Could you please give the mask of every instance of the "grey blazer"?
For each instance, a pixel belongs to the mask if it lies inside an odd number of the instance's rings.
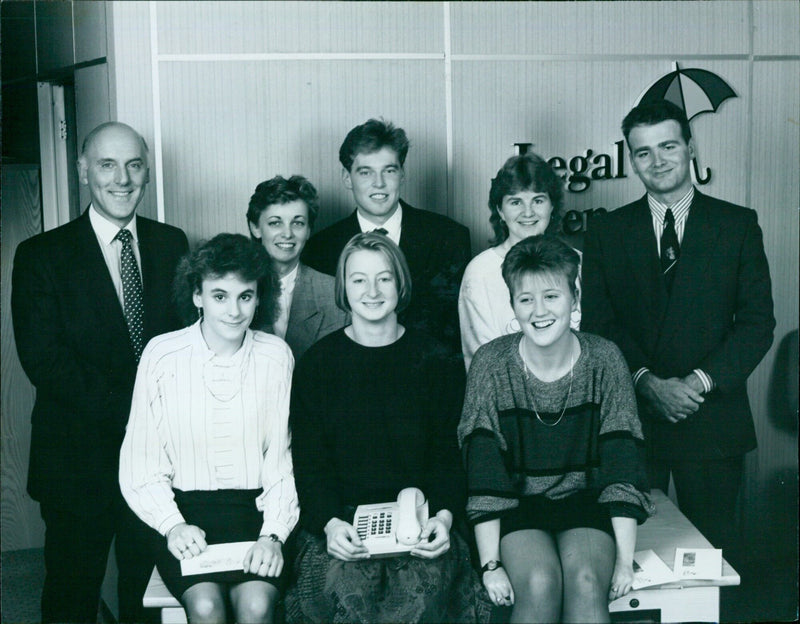
[[[310,346],[326,335],[348,324],[350,315],[335,306],[334,285],[335,281],[333,277],[319,272],[301,263],[299,267],[290,310],[285,340],[292,351],[297,362]],[[263,329],[272,333],[272,326]]]

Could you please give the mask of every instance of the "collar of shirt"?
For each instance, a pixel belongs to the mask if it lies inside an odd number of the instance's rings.
[[[288,295],[292,294],[295,288],[296,280],[298,275],[299,269],[299,263],[294,269],[284,276],[280,278],[281,292],[282,295]]]
[[[399,245],[402,226],[402,205],[398,204],[398,207],[394,214],[383,224],[377,224],[364,217],[358,210],[356,212],[359,225],[362,232],[370,232],[378,228],[384,228],[387,232],[387,236],[394,242]]]
[[[111,222],[100,214],[91,204],[89,210],[89,217],[92,228],[100,241],[105,245],[110,245],[114,240],[120,229],[117,225]],[[125,227],[131,232],[134,241],[138,244],[137,220],[134,216]]]
[[[695,192],[694,186],[691,186],[688,192],[680,199],[672,205],[666,205],[654,198],[651,194],[647,193],[648,204],[654,220],[656,219],[663,225],[665,216],[667,209],[671,209],[675,220],[676,228],[684,223],[688,216],[689,211]]]

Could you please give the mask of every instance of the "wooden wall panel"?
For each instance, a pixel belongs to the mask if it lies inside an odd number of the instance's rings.
[[[453,54],[530,54],[549,55],[620,54],[632,57],[659,54],[747,54],[749,44],[748,21],[748,3],[739,1],[711,2],[475,2],[451,2]]]
[[[800,61],[755,62],[753,92],[753,143],[751,171],[753,206],[758,212],[771,274],[777,326],[773,347],[749,380],[750,398],[755,417],[759,449],[749,457],[743,510],[749,533],[766,547],[776,544],[796,549],[797,478],[798,460],[797,386],[798,296],[800,292],[798,257],[800,226],[800,100]],[[764,518],[772,519],[765,527]]]
[[[272,53],[309,52],[385,52],[430,53],[443,51],[442,3],[426,2],[210,2],[194,3],[189,11],[184,2],[158,2],[159,50],[166,54]]]
[[[94,65],[76,70],[74,74],[75,86],[77,147],[79,154],[84,139],[93,128],[112,119],[109,104],[108,64],[103,63],[98,65]],[[80,184],[79,187],[81,212],[87,207],[91,200],[87,186]]]
[[[754,39],[753,52],[757,55],[800,55],[800,3],[791,1],[779,0],[755,0],[753,4],[754,10]]]
[[[246,231],[245,214],[248,200],[258,182],[276,175],[304,174],[319,188],[322,208],[316,227],[322,228],[353,210],[351,195],[341,186],[338,149],[348,130],[372,117],[382,116],[407,130],[412,143],[407,162],[407,183],[403,196],[411,203],[443,214],[446,210],[446,151],[441,64],[430,61],[269,62],[161,63],[161,107],[163,136],[166,221],[182,227],[193,240],[223,231]]]
[[[476,252],[485,248],[490,234],[487,203],[490,181],[505,160],[515,153],[514,142],[534,142],[533,150],[547,159],[558,155],[567,162],[592,150],[591,159],[602,153],[611,156],[614,176],[621,170],[625,178],[591,181],[588,187],[577,178],[567,186],[579,192],[566,192],[565,210],[584,210],[601,207],[612,209],[643,195],[644,189],[630,167],[626,148],[620,165],[616,143],[624,139],[620,129],[621,120],[648,86],[673,68],[668,61],[522,61],[454,61],[453,68],[453,216],[473,230],[473,247]],[[731,149],[731,145],[746,145],[748,132],[746,99],[737,98],[725,102],[717,113],[698,116],[692,123],[701,165],[712,169],[712,180],[703,190],[740,202],[745,200],[747,187],[745,177],[736,172],[747,170],[748,156],[746,149]],[[737,92],[747,95],[748,72],[746,61],[687,61],[684,66],[705,68],[725,78]],[[579,171],[582,165],[577,160],[574,168]]]
[[[113,2],[109,17],[109,24],[111,44],[108,51],[109,57],[110,106],[112,119],[127,123],[142,134],[150,147],[150,182],[138,210],[139,214],[156,219],[157,211],[155,187],[158,174],[155,164],[154,110],[153,103],[153,75],[151,69],[150,12],[152,3],[138,0]],[[191,12],[198,3],[185,3],[186,12]]]
[[[38,505],[26,493],[31,426],[30,417],[36,392],[21,367],[16,350],[10,307],[13,258],[17,245],[22,241],[40,232],[42,227],[38,166],[20,165],[4,165],[2,173],[2,198],[3,210],[1,259],[2,275],[0,280],[2,295],[0,306],[2,310],[2,389],[0,426],[2,433],[0,440],[0,483],[2,491],[0,498],[0,544],[3,551],[42,547],[44,542],[44,528]]]
[[[35,2],[36,24],[37,70],[39,74],[74,65],[74,51],[72,21],[72,4],[68,2],[53,2],[38,0]]]

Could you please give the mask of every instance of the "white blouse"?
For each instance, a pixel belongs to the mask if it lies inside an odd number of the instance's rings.
[[[149,342],[142,355],[137,373],[130,417],[121,450],[119,479],[122,493],[132,510],[147,524],[164,535],[177,524],[185,521],[174,500],[173,487],[182,490],[263,489],[254,502],[265,518],[260,535],[276,534],[284,542],[298,520],[299,506],[293,475],[288,426],[290,390],[294,360],[288,345],[278,337],[258,331],[247,330],[242,347],[231,357],[218,356],[206,346],[198,321],[190,327],[158,336]]]

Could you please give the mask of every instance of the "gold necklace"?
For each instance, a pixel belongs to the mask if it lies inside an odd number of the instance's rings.
[[[545,422],[540,416],[536,408],[533,397],[531,394],[531,403],[537,420],[543,425],[549,427],[555,427],[560,423],[564,416],[571,394],[574,376],[573,367],[574,369],[574,346],[571,350],[570,363],[570,381],[567,394],[561,414],[555,422],[551,423]],[[520,341],[520,354],[527,380],[530,381],[530,377],[533,373],[529,369],[524,356],[522,347],[523,343]]]

